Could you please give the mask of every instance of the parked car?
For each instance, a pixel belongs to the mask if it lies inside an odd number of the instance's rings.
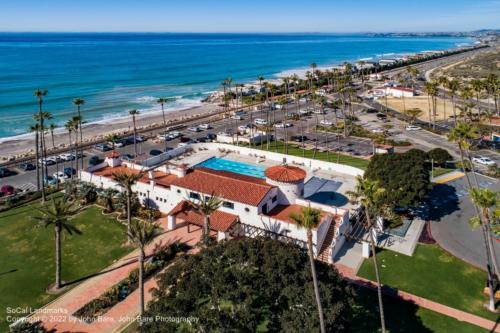
[[[114,144],[115,148],[119,148],[124,147],[127,143],[128,145],[128,141],[124,139],[120,139],[122,140],[117,140]],[[112,147],[113,146],[112,142],[108,142],[108,145]],[[133,144],[133,141],[132,142]]]
[[[418,126],[413,125],[409,125],[404,128],[408,131],[413,131],[422,129]]]
[[[13,186],[9,185],[3,185],[0,189],[0,194],[5,195],[5,196],[12,195],[14,193],[15,189]]]
[[[131,161],[134,159],[133,155],[129,154],[122,154],[121,157],[122,160]]]
[[[19,164],[19,168],[24,171],[28,171],[36,169],[35,165],[31,163],[27,162],[26,162]]]
[[[90,164],[88,165],[94,166],[99,164],[103,161],[102,160],[99,156],[95,155],[91,157],[90,156],[88,163]]]
[[[156,149],[152,149],[151,151],[150,149],[149,155],[153,156],[157,156],[163,153],[161,150]]]
[[[232,118],[230,119],[239,120],[243,120],[244,118],[240,115],[234,115],[230,117]]]
[[[308,140],[309,139],[305,136],[300,136],[301,135],[297,136],[292,136],[291,139],[292,141],[299,142],[303,142]]]
[[[239,126],[238,127],[238,131],[243,132],[245,132],[248,128],[249,130],[249,126],[247,125],[241,125]]]
[[[387,118],[387,115],[382,113],[377,113],[376,117],[380,119],[384,119]]]
[[[44,183],[48,185],[56,185],[58,183],[58,179],[53,177],[53,176],[48,175],[50,176],[45,176],[44,179]]]
[[[69,178],[71,176],[69,176],[65,173],[62,171],[57,171],[59,172],[55,172],[52,176],[54,178],[58,180],[58,181],[62,181]]]
[[[195,126],[191,127],[187,128],[189,129],[186,129],[192,132],[200,132],[201,130],[199,127]]]
[[[328,126],[332,126],[333,124],[333,122],[328,120],[321,120],[320,123],[322,125]]]
[[[110,151],[112,148],[107,145],[108,144],[103,143],[99,143],[95,145],[94,148],[98,150],[103,152]]]
[[[63,169],[63,172],[69,177],[73,177],[71,176],[76,175],[76,170],[74,168],[70,167],[67,167]]]
[[[278,123],[274,124],[274,127],[279,128],[287,128],[292,126],[292,124],[290,123]]]
[[[181,143],[185,143],[190,141],[192,140],[188,137],[181,137],[180,140]]]
[[[70,153],[62,153],[64,154],[60,154],[59,156],[62,160],[66,161],[70,161],[75,159],[76,158],[74,154]]]
[[[13,172],[10,170],[4,167],[0,167],[0,178],[7,177],[13,175]]]
[[[39,158],[39,162],[40,164],[48,166],[56,164],[56,161],[55,160],[51,158],[47,158],[43,159],[44,158]]]
[[[209,126],[211,125],[206,123],[204,124],[200,124],[198,127],[202,129],[210,129],[213,127]]]
[[[254,120],[254,123],[257,125],[266,125],[269,123],[265,120],[260,118],[258,118]]]
[[[486,165],[488,166],[497,164],[493,160],[487,157],[477,156],[472,158],[472,162],[477,163],[482,165]]]
[[[205,137],[200,137],[195,139],[196,142],[204,143],[208,141],[207,137],[203,136]]]
[[[217,135],[213,133],[209,133],[206,135],[207,139],[211,140],[215,140],[217,137]]]

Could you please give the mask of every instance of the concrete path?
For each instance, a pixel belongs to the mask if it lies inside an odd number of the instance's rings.
[[[137,258],[138,252],[134,251],[117,262],[96,276],[82,283],[45,306],[36,314],[28,319],[32,321],[41,320],[45,328],[52,332],[84,332],[88,333],[117,332],[134,320],[138,314],[139,299],[138,290],[129,295],[126,299],[116,305],[95,321],[89,324],[71,315],[91,300],[97,298],[118,282],[127,277],[131,271],[138,267]],[[156,246],[160,244],[167,244],[177,241],[183,242],[193,246],[199,241],[201,234],[201,228],[192,227],[189,234],[186,226],[166,232],[158,237],[156,241],[147,248],[147,255],[151,254]],[[149,290],[156,286],[156,279],[152,278],[145,282],[145,304],[152,298]]]
[[[447,173],[437,177],[435,177],[432,179],[430,180],[434,183],[439,184],[443,184],[456,180],[465,176],[465,173],[464,173],[460,171],[454,171]]]

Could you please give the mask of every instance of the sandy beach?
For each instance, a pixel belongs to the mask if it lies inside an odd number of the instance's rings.
[[[132,121],[131,117],[125,117],[110,119],[105,121],[88,123],[83,125],[83,142],[89,142],[101,139],[112,133],[123,134],[133,129]],[[34,153],[34,134],[27,134],[21,136],[10,138],[0,139],[0,161],[5,161],[15,156],[20,157]],[[204,103],[200,106],[183,110],[178,110],[165,112],[167,122],[186,120],[197,116],[216,112],[221,109],[215,104],[209,103]],[[152,112],[139,115],[136,119],[137,129],[143,129],[163,124],[163,118],[161,112]],[[54,141],[56,148],[63,148],[69,146],[69,139],[68,132],[60,129],[54,133]],[[52,143],[49,133],[46,137],[47,148],[52,149]]]

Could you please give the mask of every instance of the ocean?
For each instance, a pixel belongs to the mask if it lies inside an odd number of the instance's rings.
[[[83,115],[86,122],[103,121],[127,115],[129,109],[138,109],[143,112],[154,112],[160,109],[155,102],[158,97],[176,97],[175,101],[167,106],[167,110],[182,109],[200,105],[203,98],[221,87],[220,83],[229,76],[237,83],[255,81],[260,74],[269,79],[279,77],[280,73],[287,73],[306,68],[314,62],[323,67],[349,61],[419,52],[426,50],[442,50],[473,43],[472,39],[444,37],[422,38],[375,37],[361,34],[344,35],[340,34],[224,34],[122,33],[0,33],[0,139],[25,134],[37,109],[36,99],[33,95],[34,89],[49,89],[43,107],[54,115],[54,124],[61,125],[76,113],[71,101],[77,97],[84,98]]]

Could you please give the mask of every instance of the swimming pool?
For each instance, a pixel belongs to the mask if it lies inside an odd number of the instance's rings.
[[[264,172],[265,168],[249,164],[216,157],[213,157],[196,165],[195,167],[204,167],[212,169],[217,170],[227,171],[249,176],[260,178],[265,178]]]

